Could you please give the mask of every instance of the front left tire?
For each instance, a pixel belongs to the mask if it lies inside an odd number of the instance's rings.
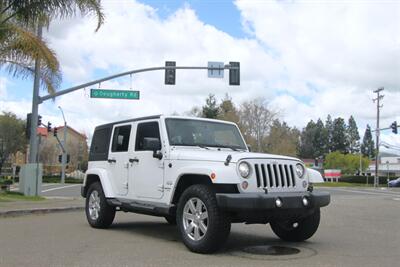
[[[180,198],[177,209],[177,222],[182,238],[183,242],[189,250],[199,253],[211,253],[216,251],[221,248],[227,239],[230,232],[231,224],[228,215],[221,211],[218,207],[215,193],[211,186],[199,184],[197,185],[192,185],[185,190]]]
[[[93,182],[89,187],[86,197],[85,210],[88,223],[94,228],[98,228],[103,229],[108,228],[112,223],[115,217],[115,211],[116,213],[115,207],[110,206],[107,202],[101,184],[98,182]]]

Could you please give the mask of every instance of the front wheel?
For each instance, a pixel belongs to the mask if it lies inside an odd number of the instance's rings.
[[[211,187],[206,185],[193,185],[185,190],[179,200],[177,211],[177,221],[183,242],[189,250],[199,253],[211,253],[217,251],[225,242],[230,232],[230,222],[226,214],[219,210],[215,194]]]
[[[306,240],[313,236],[317,230],[319,226],[320,220],[320,209],[318,208],[310,215],[302,219],[298,220],[279,221],[275,221],[270,223],[271,228],[276,235],[281,239],[285,241],[298,242]]]
[[[116,210],[115,211],[115,207],[110,206],[107,202],[101,185],[99,182],[94,182],[96,183],[91,184],[87,192],[86,199],[86,203],[85,208],[87,220],[90,225],[95,228],[108,228],[112,223],[114,219]]]

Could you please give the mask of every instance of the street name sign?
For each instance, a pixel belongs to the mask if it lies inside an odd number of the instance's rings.
[[[92,98],[98,98],[117,99],[123,99],[138,100],[140,97],[140,91],[124,90],[120,90],[100,89],[91,89],[90,96]]]
[[[223,78],[224,76],[224,62],[208,62],[208,68],[219,68],[217,69],[208,69],[208,78]]]

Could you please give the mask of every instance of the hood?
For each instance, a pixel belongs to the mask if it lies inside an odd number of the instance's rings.
[[[227,149],[220,150],[212,148],[208,149],[191,147],[189,148],[176,148],[171,150],[170,158],[174,160],[206,161],[225,162],[226,158],[230,155],[232,156],[231,163],[235,163],[242,159],[282,159],[300,161],[300,160],[296,158],[278,155],[262,153],[245,152],[239,151],[234,151]]]

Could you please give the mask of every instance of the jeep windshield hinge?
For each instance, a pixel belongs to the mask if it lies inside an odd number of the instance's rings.
[[[227,166],[228,166],[231,160],[232,160],[232,156],[229,154],[226,159],[224,165]]]

